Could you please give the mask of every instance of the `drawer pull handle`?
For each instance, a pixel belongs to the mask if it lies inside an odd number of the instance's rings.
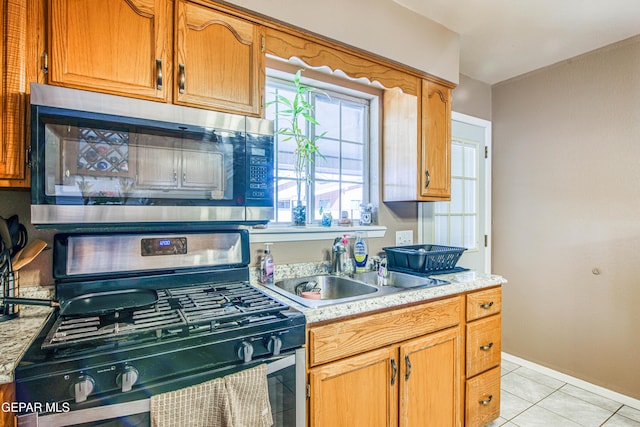
[[[162,64],[162,60],[158,59],[156,59],[156,89],[158,90],[162,90],[163,83]]]
[[[397,374],[397,365],[395,359],[391,359],[392,372],[391,385],[394,385],[396,380]]]
[[[491,349],[495,343],[491,342],[487,345],[482,345],[478,348],[483,351],[487,351]]]
[[[407,368],[406,367],[407,371],[405,377],[405,381],[409,381],[408,380],[410,376],[412,367],[411,364],[410,360],[409,355],[405,355],[405,360]]]
[[[488,303],[484,303],[480,304],[480,308],[484,309],[488,309],[492,307],[494,304],[494,302],[492,301]]]
[[[485,406],[490,404],[493,398],[493,395],[489,395],[487,399],[480,400],[479,403],[481,405]]]
[[[178,91],[181,95],[185,93],[185,84],[186,80],[185,71],[185,65],[183,64],[179,64],[179,79]]]

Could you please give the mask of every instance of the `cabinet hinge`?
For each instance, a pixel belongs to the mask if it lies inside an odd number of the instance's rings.
[[[488,157],[488,148],[486,145],[484,148],[484,156],[486,160]]]
[[[43,73],[46,74],[48,73],[48,54],[47,52],[43,52],[41,59],[42,66],[41,68]]]
[[[28,145],[26,149],[26,154],[25,152],[26,158],[25,156],[26,163],[26,167],[30,169],[31,168],[33,163],[32,160],[32,150],[31,145]]]
[[[309,395],[311,395],[310,390],[310,385],[308,382],[306,385],[306,399],[308,399],[312,396]]]
[[[484,247],[488,247],[488,235],[485,234],[484,237]]]
[[[263,36],[261,36],[261,52],[265,53],[265,37]]]

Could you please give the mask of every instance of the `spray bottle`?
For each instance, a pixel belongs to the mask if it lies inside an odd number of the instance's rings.
[[[275,269],[274,260],[269,247],[273,243],[265,243],[265,247],[264,256],[262,257],[260,273],[260,280],[262,284],[272,284],[274,280],[274,267]]]
[[[368,250],[366,242],[361,232],[356,232],[356,240],[354,244],[354,251],[355,267],[356,273],[364,272],[365,271],[368,259]]]

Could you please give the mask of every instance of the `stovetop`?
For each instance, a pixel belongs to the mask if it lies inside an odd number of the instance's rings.
[[[225,328],[232,328],[242,324],[264,322],[289,307],[244,282],[235,283],[213,284],[158,290],[158,302],[151,308],[121,311],[98,316],[59,316],[48,333],[41,346],[43,350],[58,349],[76,347],[85,348],[91,344],[98,346],[110,342],[124,342],[152,338],[156,341],[173,337],[207,333]]]

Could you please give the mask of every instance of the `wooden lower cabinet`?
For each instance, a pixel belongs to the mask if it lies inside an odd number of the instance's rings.
[[[460,426],[460,362],[461,335],[458,326],[449,329],[407,341],[401,344],[387,347],[311,369],[309,373],[311,394],[310,401],[310,426],[350,427],[393,426],[407,427],[418,426]]]
[[[400,345],[400,373],[399,377],[400,393],[399,399],[401,427],[426,426],[459,426],[461,418],[459,412],[461,394],[460,385],[461,335],[457,326],[446,330],[415,339]]]
[[[309,328],[309,418],[309,427],[372,426],[407,427],[430,426],[456,427],[462,425],[464,366],[464,343],[462,317],[462,297],[457,296],[446,299],[350,319]]]
[[[0,384],[0,405],[6,402],[10,403],[15,401],[15,390],[14,383],[7,383],[3,384]],[[1,410],[0,413],[0,427],[13,427],[15,424],[15,418],[13,412]]]
[[[467,401],[465,419],[466,421],[465,426],[484,426],[490,422],[498,418],[500,414],[500,368],[496,367],[488,371],[471,379],[466,381],[466,395]]]
[[[392,360],[396,365],[396,382],[397,380],[397,347],[387,347],[311,369],[309,373],[310,386],[309,417],[309,426],[347,426],[352,427],[397,426],[397,384],[392,384],[393,377]]]

